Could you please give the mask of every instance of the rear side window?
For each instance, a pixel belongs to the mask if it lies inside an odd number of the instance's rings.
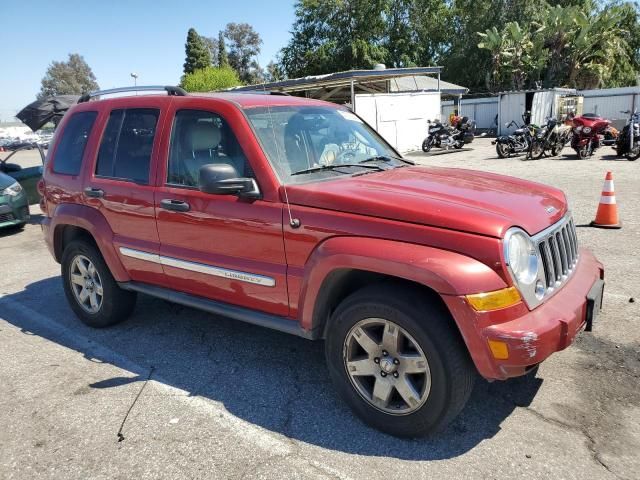
[[[69,119],[65,127],[56,150],[52,168],[55,173],[71,175],[77,175],[79,174],[86,145],[97,116],[97,112],[91,111],[77,112]]]
[[[95,172],[97,176],[132,181],[138,183],[149,183],[150,162],[159,114],[159,109],[118,109],[111,112],[101,143]]]

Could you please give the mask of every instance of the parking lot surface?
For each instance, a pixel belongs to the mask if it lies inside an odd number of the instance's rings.
[[[607,269],[604,306],[593,333],[582,333],[574,345],[543,362],[536,375],[504,382],[478,381],[468,406],[446,431],[424,440],[399,440],[363,426],[339,399],[328,380],[322,345],[140,295],[133,318],[111,329],[93,330],[82,325],[65,302],[57,265],[45,247],[40,230],[38,207],[32,206],[33,219],[23,232],[0,232],[0,478],[334,478],[345,479],[400,478],[464,478],[635,479],[640,469],[640,339],[638,298],[640,286],[640,212],[640,161],[616,160],[607,147],[588,160],[578,161],[567,148],[564,157],[534,161],[498,159],[488,139],[479,139],[467,149],[443,154],[408,154],[420,164],[487,170],[551,184],[564,190],[569,198],[581,245],[591,248]],[[606,170],[613,171],[623,229],[604,230],[585,227],[595,215]]]

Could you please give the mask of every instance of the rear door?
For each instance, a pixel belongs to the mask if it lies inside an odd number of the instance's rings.
[[[113,242],[122,262],[133,280],[150,283],[163,284],[165,278],[161,265],[156,261],[159,250],[159,239],[155,221],[154,200],[155,159],[159,150],[159,141],[166,110],[166,101],[147,97],[107,111],[102,136],[91,175],[86,182],[84,191],[85,203],[98,209],[106,218],[114,234]]]

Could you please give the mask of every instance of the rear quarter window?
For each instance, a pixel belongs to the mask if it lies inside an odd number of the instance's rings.
[[[97,112],[93,111],[86,111],[73,114],[66,124],[54,155],[52,169],[54,173],[73,175],[78,175],[80,171],[83,157],[87,142],[97,116]]]

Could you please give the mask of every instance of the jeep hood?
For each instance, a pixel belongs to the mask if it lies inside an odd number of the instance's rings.
[[[347,176],[333,180],[286,186],[290,204],[332,210],[463,231],[501,238],[509,227],[518,226],[533,235],[561,219],[568,210],[564,193],[558,189],[537,183],[506,176],[472,170],[413,166],[356,176]]]

